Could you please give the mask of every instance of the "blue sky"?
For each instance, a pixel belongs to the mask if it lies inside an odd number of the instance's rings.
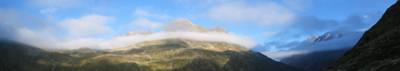
[[[20,38],[14,35],[16,31],[12,28],[25,28],[32,31],[39,32],[38,34],[53,34],[55,38],[87,37],[108,38],[124,34],[133,31],[160,31],[160,26],[173,20],[183,18],[189,19],[197,24],[208,28],[221,27],[234,34],[251,38],[258,43],[275,42],[286,42],[303,40],[312,35],[320,35],[326,32],[339,30],[344,26],[362,26],[349,30],[367,29],[377,21],[383,13],[396,0],[306,0],[0,0],[0,8],[1,18],[0,22],[2,29],[0,31],[11,35],[3,35],[3,38]],[[79,23],[94,23],[85,25]],[[78,23],[73,25],[67,23]]]

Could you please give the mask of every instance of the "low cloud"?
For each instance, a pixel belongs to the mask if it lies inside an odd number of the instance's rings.
[[[95,35],[99,35],[108,33],[112,31],[108,25],[107,24],[108,22],[112,20],[112,18],[106,16],[96,15],[87,15],[80,18],[73,18],[67,19],[61,22],[60,24],[62,28],[66,29],[68,33],[72,36],[79,37],[91,36]]]
[[[309,52],[307,51],[275,51],[271,52],[260,52],[267,56],[277,61],[279,61],[284,58],[289,57],[293,55],[304,54]]]
[[[24,43],[35,46],[41,46],[45,47],[50,46],[52,45],[43,45],[55,42],[56,42],[57,39],[51,31],[54,31],[50,28],[48,28],[49,24],[48,25],[47,21],[40,19],[36,19],[39,17],[33,17],[29,15],[25,14],[22,13],[15,10],[9,9],[0,9],[0,33],[2,33],[2,36],[1,34],[0,39],[12,40]],[[30,27],[26,26],[29,25],[30,25]]]
[[[60,47],[59,44],[63,44],[60,41],[60,39],[56,37],[55,36],[54,34],[46,30],[42,30],[38,31],[39,30],[34,30],[26,28],[17,28],[16,31],[15,35],[14,33],[15,39],[13,40],[31,45],[36,46],[43,48],[51,48],[51,49],[55,48]]]
[[[145,41],[158,40],[176,38],[184,39],[188,39],[200,41],[208,41],[223,42],[240,45],[246,47],[250,48],[255,45],[253,41],[250,39],[243,38],[243,37],[230,34],[226,33],[208,32],[158,32],[160,33],[155,33],[147,35],[141,35],[141,34],[122,36],[116,37],[110,40],[107,40],[101,41],[99,45],[97,46],[103,49],[118,48],[125,47],[129,45],[133,45],[133,44]]]
[[[98,47],[104,48],[125,47],[139,42],[155,40],[169,39],[173,38],[188,39],[200,41],[208,41],[223,42],[240,45],[249,48],[253,47],[255,44],[255,42],[249,38],[248,37],[240,36],[224,31],[214,29],[210,29],[204,28],[198,25],[199,24],[192,23],[189,19],[181,18],[180,18],[163,25],[161,25],[160,30],[162,31],[158,32],[132,32],[128,35],[115,37],[110,40],[107,40],[101,41],[99,46]]]
[[[250,39],[245,37],[232,34],[222,31],[207,30],[206,31],[185,31],[191,29],[172,31],[147,32],[151,34],[121,34],[117,36],[109,38],[94,37],[96,36],[105,34],[113,32],[107,24],[114,19],[113,18],[106,16],[99,15],[95,14],[87,15],[77,18],[70,18],[63,20],[59,22],[54,25],[48,25],[47,24],[45,28],[31,28],[31,26],[26,25],[25,22],[19,22],[22,21],[19,17],[24,17],[26,16],[13,11],[1,14],[9,14],[7,15],[1,15],[0,18],[1,27],[0,32],[5,33],[7,35],[2,35],[2,39],[9,39],[24,43],[42,48],[51,50],[68,49],[88,48],[99,49],[106,49],[121,48],[141,42],[146,41],[167,39],[174,38],[188,39],[200,41],[207,41],[224,42],[239,45],[250,48],[256,44]],[[147,27],[151,29],[158,28],[165,28],[163,26],[168,26],[166,25],[175,26],[170,24],[162,25],[154,25],[160,23],[155,23],[150,20],[143,19],[139,19],[133,22],[138,26]],[[186,24],[197,25],[186,19],[186,22],[177,22]],[[184,28],[191,27],[193,26],[187,26]],[[0,11],[1,13],[6,11]],[[47,27],[53,27],[49,29]],[[52,29],[56,27],[58,29]],[[138,31],[133,33],[139,33]]]
[[[106,49],[121,48],[126,47],[130,45],[133,45],[140,42],[156,40],[171,39],[178,38],[183,39],[187,39],[201,41],[208,41],[223,42],[240,45],[244,47],[249,48],[253,47],[255,44],[251,39],[241,36],[239,36],[232,34],[224,32],[208,31],[189,31],[194,29],[180,29],[182,30],[169,31],[163,30],[160,32],[132,32],[126,35],[118,36],[114,37],[110,39],[92,38],[78,38],[70,40],[66,40],[62,42],[64,44],[60,44],[61,48],[66,49],[75,49],[84,47],[88,48],[101,49]],[[189,26],[183,27],[186,28],[193,28],[192,25],[197,25],[190,22],[192,21],[187,21],[185,22],[181,22],[179,23],[188,24],[192,24]],[[165,25],[165,26],[169,25],[174,26],[174,24],[169,24]],[[176,27],[177,30],[180,27]],[[180,21],[182,20],[177,20]]]

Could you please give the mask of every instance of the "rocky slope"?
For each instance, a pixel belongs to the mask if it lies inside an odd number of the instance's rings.
[[[275,61],[261,54],[250,51],[249,50],[238,45],[221,42],[216,42],[196,41],[184,39],[164,39],[160,40],[148,41],[140,43],[123,48],[108,50],[97,50],[84,48],[73,50],[53,51],[51,52],[30,46],[15,42],[3,41],[0,42],[0,55],[2,56],[0,59],[0,71],[300,71],[296,69]]]
[[[390,7],[381,18],[376,25],[374,25],[371,29],[367,31],[361,39],[356,45],[353,49],[348,52],[342,57],[338,60],[336,64],[329,68],[328,71],[399,71],[400,69],[400,19],[400,3],[398,0],[397,3]]]

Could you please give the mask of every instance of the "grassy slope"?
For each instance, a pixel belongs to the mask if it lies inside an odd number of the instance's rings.
[[[0,43],[0,54],[3,56],[0,60],[0,67],[1,71],[264,71],[268,70],[273,71],[290,71],[297,70],[280,63],[276,62],[261,54],[252,52],[240,46],[221,42],[211,42],[193,41],[178,39],[169,39],[165,40],[144,42],[137,46],[133,46],[125,47],[130,49],[110,51],[105,51],[86,49],[82,49],[69,51],[53,52],[49,52],[22,44],[12,43],[13,42],[7,43],[4,42]]]

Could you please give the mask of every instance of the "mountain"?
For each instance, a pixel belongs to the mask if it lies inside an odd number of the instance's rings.
[[[265,44],[268,45],[276,45],[278,44],[280,46],[271,46],[269,49],[265,47],[261,46],[257,46],[252,50],[258,50],[262,52],[266,50],[278,50],[275,48],[289,48],[285,50],[271,51],[264,52],[264,54],[273,58],[276,60],[294,67],[308,71],[322,71],[324,70],[331,65],[346,52],[351,49],[352,45],[353,47],[362,35],[362,31],[338,30],[337,31],[333,31],[327,32],[323,34],[314,36],[311,36],[307,39],[300,42],[287,43],[285,44],[279,43],[275,43]]]
[[[362,37],[363,32],[359,31],[330,31],[332,32],[327,32],[322,35],[318,36],[311,37],[307,40],[302,42],[298,47],[293,49],[304,49],[318,51],[331,50],[346,49],[350,48],[356,44],[358,40]],[[341,45],[338,45],[339,44]]]
[[[336,60],[342,56],[347,51],[351,49],[349,48],[345,48],[343,49],[330,50],[320,51],[312,52],[303,54],[299,54],[293,55],[289,57],[285,58],[283,58],[280,62],[287,64],[294,67],[308,71],[321,71],[325,70],[328,66],[334,64]]]
[[[298,43],[292,50],[305,50],[303,49],[314,51],[329,50],[333,50],[347,48],[354,46],[359,39],[361,38],[362,34],[362,32],[358,31],[333,31],[331,32],[327,32],[321,35],[317,36],[312,36],[308,38],[308,39]],[[341,45],[338,45],[339,44]]]
[[[204,28],[198,25],[194,24],[191,20],[187,19],[179,19],[175,20],[167,24],[163,27],[163,30],[167,32],[211,32],[226,33],[226,31],[222,28],[218,28],[220,27],[210,29]]]
[[[308,71],[322,71],[324,70],[331,65],[346,52],[351,49],[351,48],[361,36],[363,32],[349,31],[330,31],[332,32],[327,32],[321,35],[317,36],[312,36],[308,39],[302,42],[295,44],[298,45],[290,50],[295,51],[304,51],[301,53],[296,53],[288,55],[285,57],[281,58],[280,62],[287,64],[294,67]],[[286,52],[287,53],[290,53],[290,51]],[[285,52],[283,52],[280,54],[285,53]],[[336,45],[339,44],[341,45]]]
[[[85,48],[70,50],[65,50],[51,51],[45,50],[31,46],[16,42],[6,41],[0,41],[0,71],[302,71],[273,60],[268,57],[256,52],[253,52],[239,45],[222,42],[198,41],[186,39],[180,39],[176,38],[174,39],[163,39],[143,42],[131,45],[127,47],[107,50],[100,50]]]
[[[334,39],[343,37],[344,33],[342,32],[327,32],[322,35],[320,36],[313,36],[309,37],[308,41],[309,40],[313,42],[317,42],[326,41],[333,40]]]
[[[330,31],[332,32],[327,32],[321,35],[315,36],[311,36],[307,39],[301,41],[297,41],[288,43],[277,42],[267,43],[263,45],[257,45],[256,47],[252,48],[252,50],[260,52],[262,52],[266,55],[279,61],[284,58],[299,55],[306,53],[310,53],[324,51],[337,50],[348,49],[355,45],[357,41],[361,38],[363,32],[359,31]]]
[[[358,43],[348,52],[336,62],[333,66],[328,69],[328,71],[399,71],[400,69],[400,35],[400,3],[398,0],[397,3],[393,5],[389,8],[387,10],[380,20],[370,29],[366,32]]]

